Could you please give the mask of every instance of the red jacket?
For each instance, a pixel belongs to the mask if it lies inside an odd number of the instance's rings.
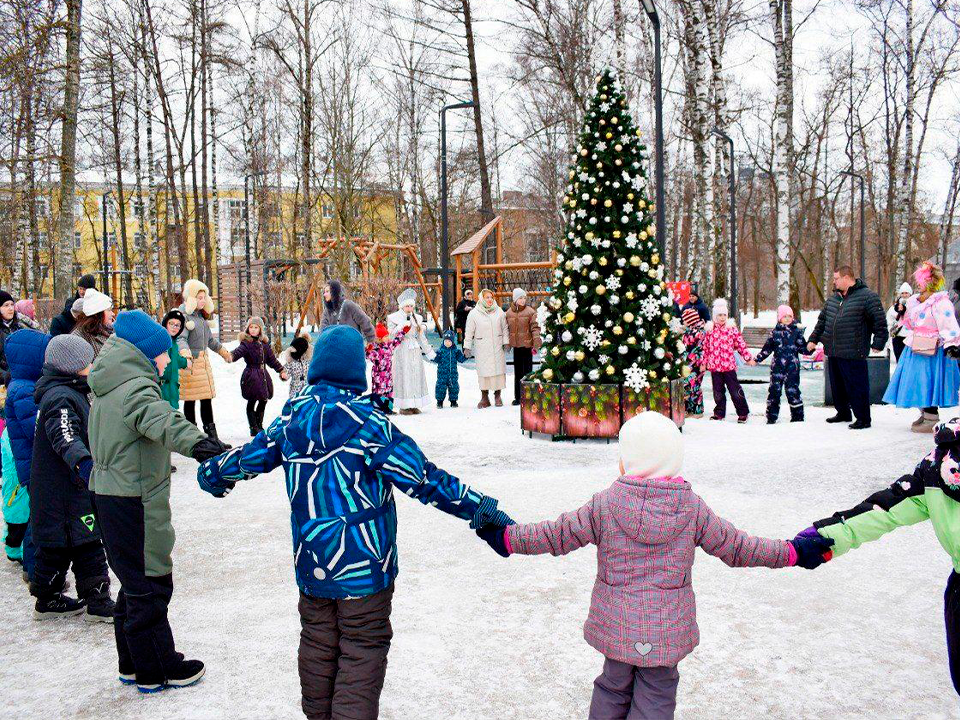
[[[748,350],[739,330],[733,322],[728,320],[726,324],[718,326],[713,321],[706,323],[703,343],[704,363],[707,370],[713,372],[723,372],[736,370],[735,352],[739,352],[746,361],[752,360],[752,356]]]

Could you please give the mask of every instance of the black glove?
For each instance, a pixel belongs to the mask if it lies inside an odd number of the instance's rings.
[[[950,346],[945,349],[945,354],[949,357],[955,359],[960,359],[960,346]]]
[[[197,443],[193,448],[191,454],[194,459],[201,463],[210,458],[218,456],[231,449],[230,445],[223,442],[216,438],[206,437]]]
[[[801,534],[790,541],[797,553],[797,566],[810,570],[815,569],[830,559],[823,556],[830,552],[830,548],[834,543],[833,539],[820,536],[814,537]]]
[[[488,544],[496,553],[502,557],[509,557],[511,554],[507,548],[505,538],[505,527],[501,525],[488,524],[476,530],[476,534]]]

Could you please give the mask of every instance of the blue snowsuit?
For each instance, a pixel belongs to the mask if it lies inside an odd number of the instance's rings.
[[[458,346],[455,331],[447,330],[442,337],[441,344],[433,360],[438,366],[435,395],[438,404],[442,405],[448,393],[451,404],[458,402],[459,392],[459,374],[458,363],[466,362],[466,358]],[[444,341],[450,340],[452,345],[448,348]]]
[[[46,348],[51,336],[29,329],[22,329],[6,338],[5,348],[11,379],[8,389],[5,411],[9,442],[19,483],[26,489],[30,479],[37,412],[37,405],[34,398],[35,385],[41,376]],[[35,555],[35,548],[30,527],[28,522],[24,527],[23,544],[23,564],[28,576],[32,574]]]
[[[210,492],[283,466],[290,505],[296,579],[301,592],[310,597],[339,599],[371,596],[391,586],[398,572],[396,539],[397,517],[393,489],[471,523],[472,529],[490,523],[506,525],[509,519],[496,508],[497,501],[485,496],[429,462],[415,442],[396,428],[377,406],[372,395],[360,395],[325,384],[310,385],[286,403],[280,417],[248,443],[203,463],[197,472],[201,487]]]
[[[787,400],[790,407],[791,421],[802,421],[804,417],[804,409],[800,389],[800,354],[805,351],[806,342],[804,336],[804,329],[795,321],[789,325],[778,323],[755,359],[758,364],[772,353],[773,357],[771,369],[767,403],[767,421],[775,422],[779,415],[781,392],[785,389]]]

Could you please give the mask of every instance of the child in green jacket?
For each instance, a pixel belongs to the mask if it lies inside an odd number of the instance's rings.
[[[175,410],[179,410],[179,374],[182,369],[187,369],[192,365],[192,361],[183,357],[180,353],[176,340],[182,333],[186,323],[185,315],[179,309],[171,309],[163,318],[161,324],[166,329],[172,340],[171,346],[168,352],[170,360],[163,373],[160,380],[161,395]]]
[[[139,691],[147,693],[194,684],[204,675],[204,663],[177,654],[166,611],[173,591],[171,554],[175,538],[170,509],[170,457],[172,451],[201,460],[221,454],[228,446],[204,435],[161,397],[160,379],[169,364],[171,337],[165,329],[140,310],[120,312],[114,324],[115,335],[106,341],[89,375],[89,386],[95,397],[88,424],[90,447],[94,464],[90,481],[108,561],[121,584],[114,620],[121,683],[138,685]]]
[[[930,520],[937,538],[952,560],[954,569],[949,578],[945,594],[945,615],[949,668],[955,689],[960,695],[960,417],[938,424],[935,429],[935,449],[922,459],[911,474],[902,476],[888,488],[875,493],[856,506],[816,522],[801,534],[809,536],[817,534],[834,540],[832,555],[839,556],[898,528]]]

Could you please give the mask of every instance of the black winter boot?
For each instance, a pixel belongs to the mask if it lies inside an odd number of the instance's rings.
[[[109,594],[109,578],[100,578],[89,582],[89,589],[81,590],[81,583],[78,582],[78,593],[87,605],[85,620],[91,622],[113,623],[115,604]]]
[[[181,660],[167,675],[165,682],[145,684],[138,682],[138,691],[146,694],[159,692],[171,688],[178,688],[190,686],[198,682],[204,676],[205,668],[203,662],[196,660]]]
[[[39,620],[47,620],[78,615],[84,612],[84,602],[59,593],[54,595],[49,595],[37,598],[34,611],[34,619]]]
[[[219,439],[215,423],[210,423],[203,426],[203,430],[205,434],[214,439],[220,440]]]

